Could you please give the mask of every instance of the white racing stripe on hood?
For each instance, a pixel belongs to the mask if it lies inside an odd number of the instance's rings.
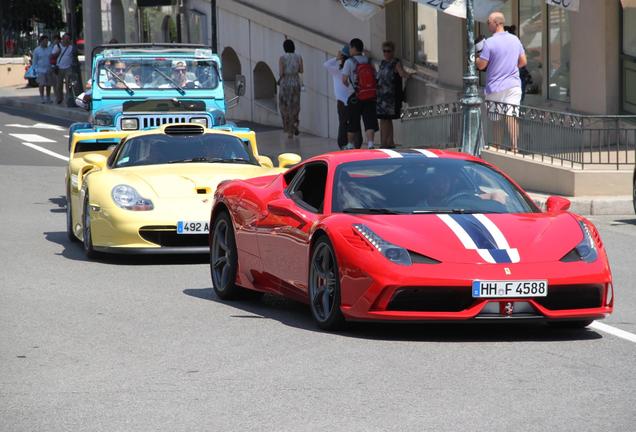
[[[389,149],[377,149],[380,151],[386,154],[391,158],[402,158],[403,156],[403,155],[396,151]]]
[[[438,158],[438,155],[428,150],[424,149],[412,149],[417,152],[418,152],[427,157],[434,158]]]

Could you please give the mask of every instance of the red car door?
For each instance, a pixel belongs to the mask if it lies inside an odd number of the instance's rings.
[[[327,165],[323,162],[313,162],[302,167],[287,188],[283,197],[268,203],[266,216],[259,222],[258,236],[259,246],[264,273],[278,281],[280,293],[306,302],[307,296],[308,264],[309,258],[309,236],[311,228],[321,216],[323,206],[327,176]]]

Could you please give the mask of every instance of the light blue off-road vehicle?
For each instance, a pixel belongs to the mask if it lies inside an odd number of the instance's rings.
[[[226,127],[233,130],[234,125],[226,122],[226,108],[236,103],[238,98],[245,93],[245,78],[240,75],[235,78],[235,97],[226,103],[222,78],[222,66],[219,58],[210,48],[203,45],[169,44],[110,44],[96,47],[92,53],[92,74],[89,89],[78,103],[90,112],[89,122],[73,123],[69,133],[69,143],[74,132],[92,132],[106,130],[147,130],[171,123],[198,123],[205,127]]]

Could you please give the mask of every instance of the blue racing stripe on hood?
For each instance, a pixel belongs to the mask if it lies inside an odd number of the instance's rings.
[[[455,214],[450,215],[464,230],[470,237],[478,248],[489,250],[498,249],[498,246],[490,233],[487,229],[474,215],[468,214]]]

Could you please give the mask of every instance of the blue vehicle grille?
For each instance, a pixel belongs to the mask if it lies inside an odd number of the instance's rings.
[[[198,113],[193,115],[189,113],[186,115],[180,113],[178,114],[170,114],[164,115],[150,114],[130,115],[126,115],[121,118],[119,126],[121,129],[121,120],[128,118],[135,118],[139,120],[139,129],[150,129],[162,126],[163,125],[168,124],[189,123],[191,118],[199,118],[203,117],[208,118],[208,123],[210,120],[206,114]],[[209,123],[208,126],[212,126]]]

